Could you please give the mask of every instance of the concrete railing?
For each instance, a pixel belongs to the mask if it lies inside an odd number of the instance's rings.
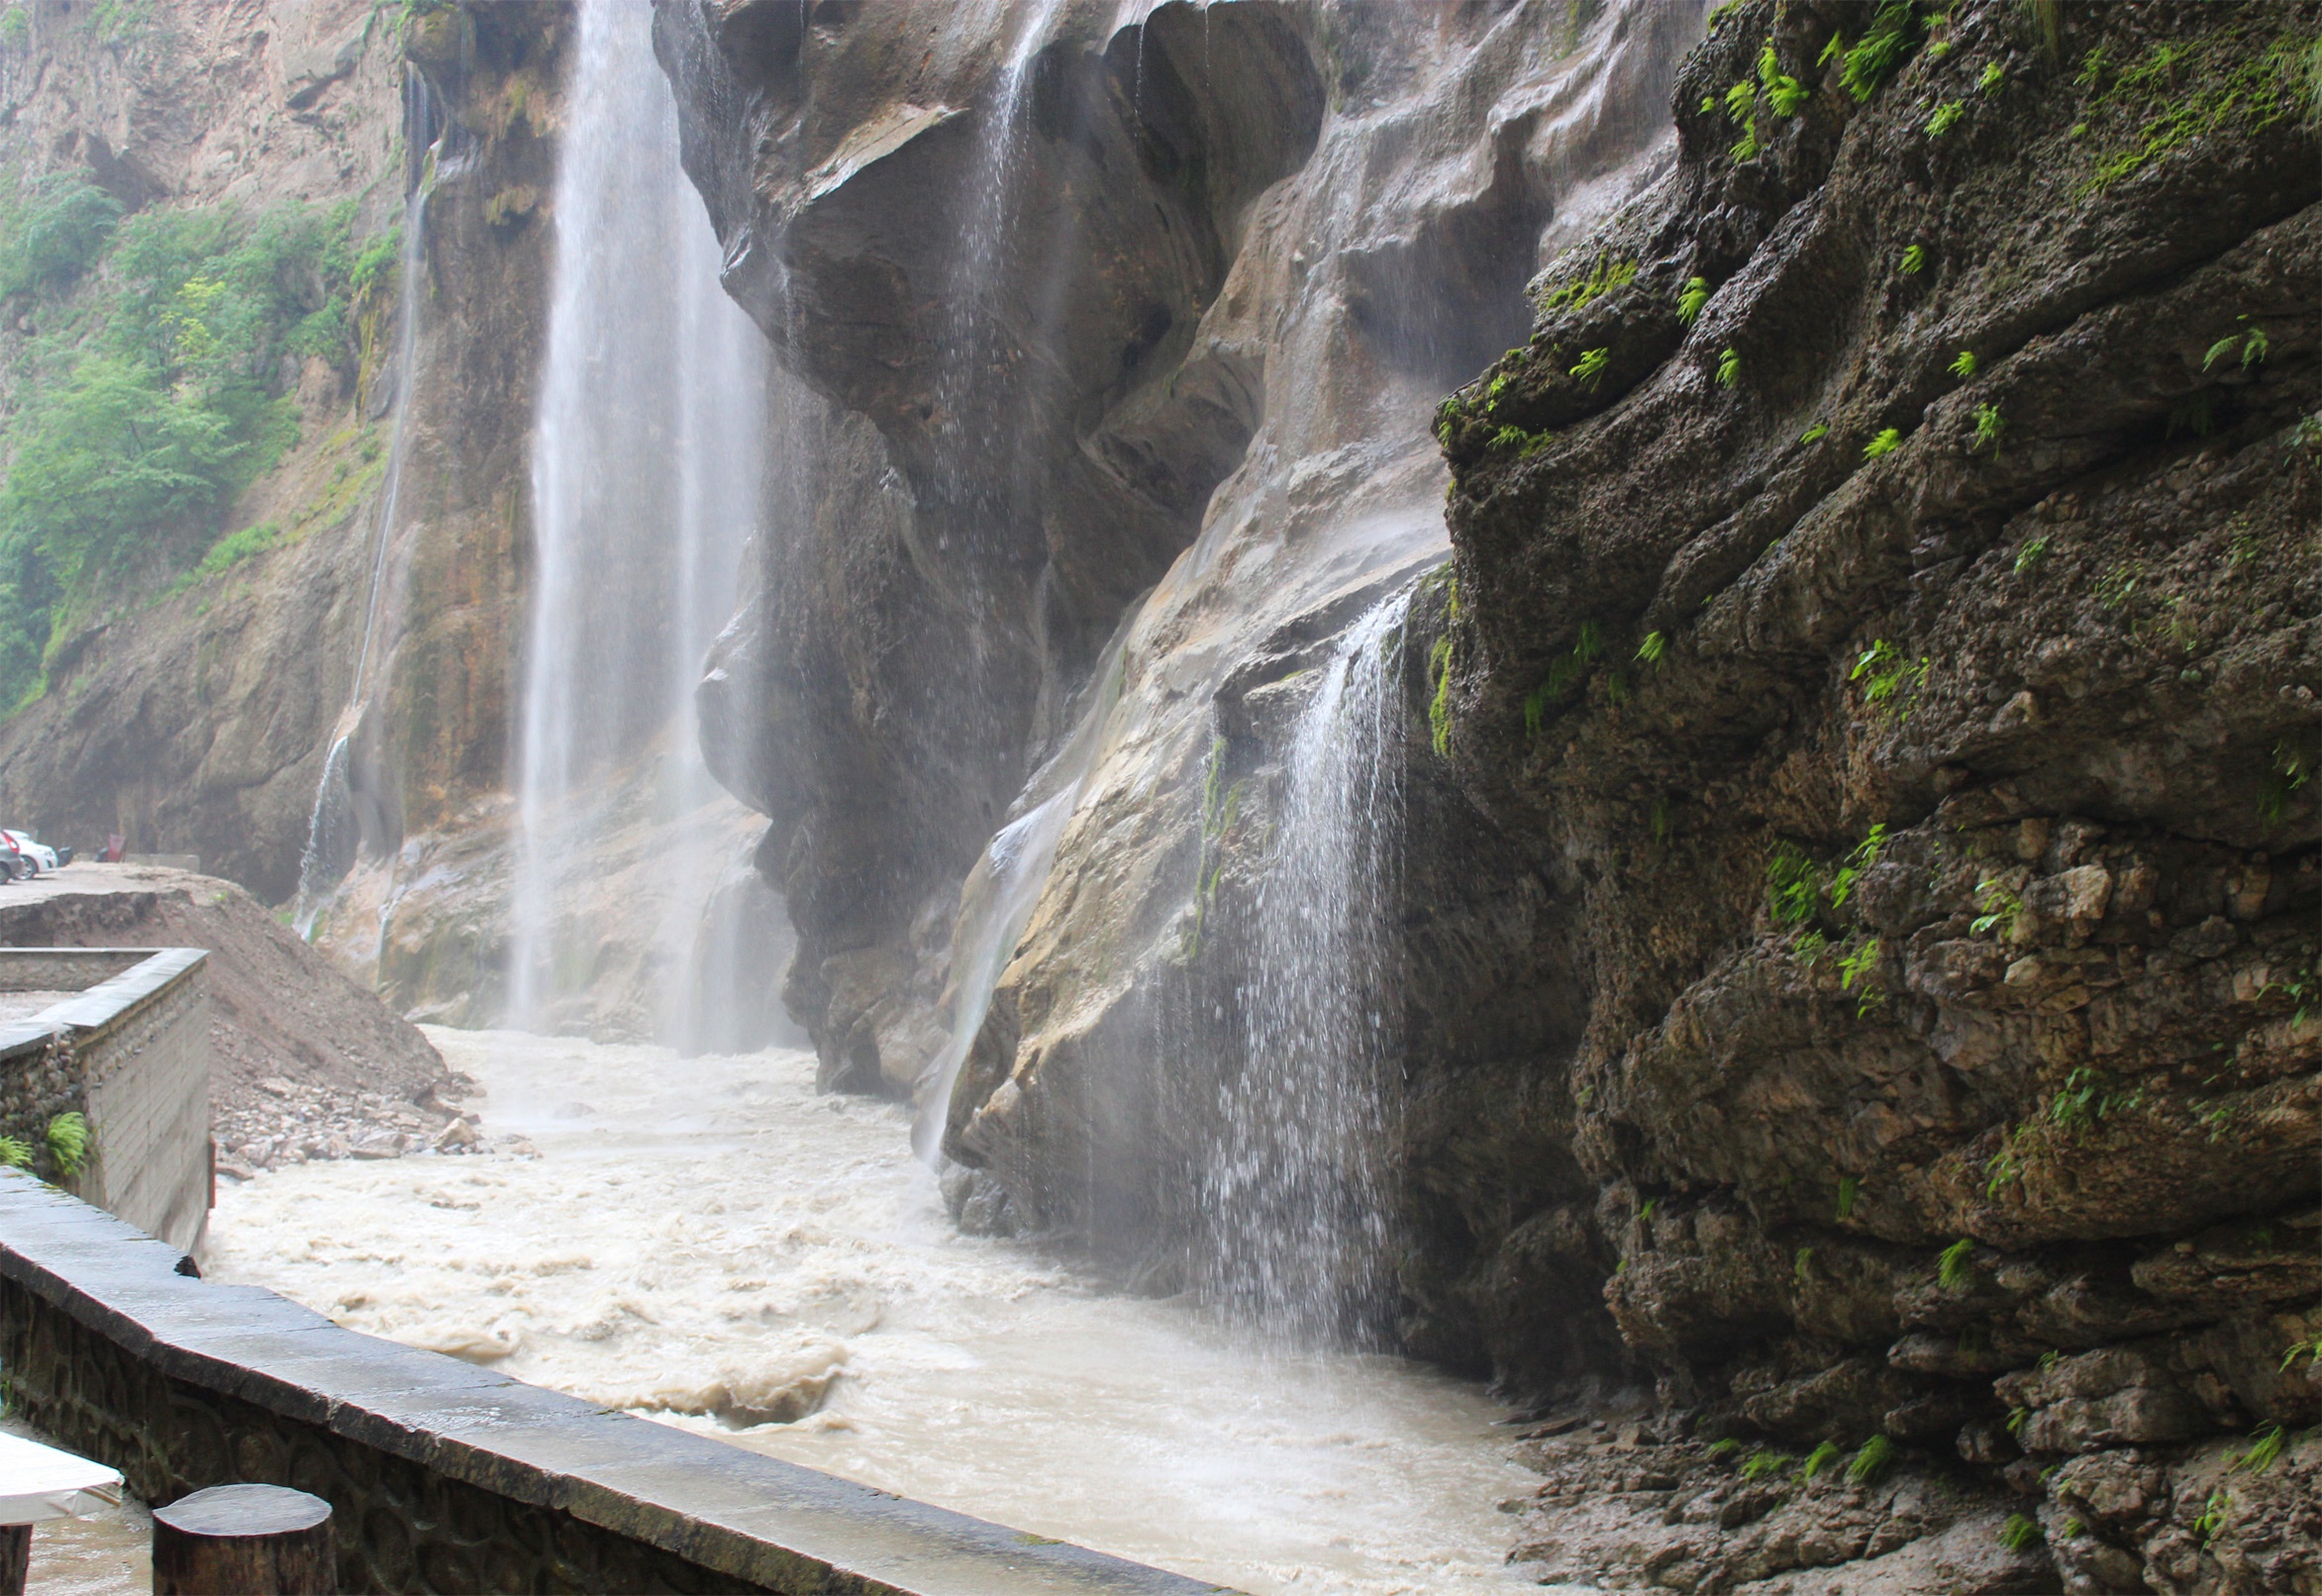
[[[0,948],[0,992],[71,991],[75,994],[27,1019],[0,1023],[0,1132],[41,1147],[49,1124],[59,1114],[77,1110],[88,1121],[92,1146],[84,1166],[67,1184],[76,1194],[184,1250],[197,1247],[206,1225],[212,1192],[209,1082],[209,1001],[203,979],[204,951],[196,948],[131,949]]]
[[[555,1393],[465,1363],[355,1334],[263,1289],[202,1282],[178,1252],[92,1207],[15,1171],[0,1171],[0,1356],[17,1412],[58,1444],[121,1469],[133,1489],[155,1505],[221,1482],[290,1485],[330,1500],[339,1529],[339,1580],[346,1591],[528,1590],[952,1594],[959,1596],[1190,1596],[1216,1587],[935,1508]]]

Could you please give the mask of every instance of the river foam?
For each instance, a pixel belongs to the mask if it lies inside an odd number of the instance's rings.
[[[1497,1409],[1474,1387],[1386,1356],[1266,1354],[1180,1303],[1112,1294],[1026,1246],[959,1236],[946,1218],[932,1173],[910,1157],[905,1108],[814,1091],[811,1054],[682,1058],[663,1048],[431,1028],[450,1063],[482,1081],[484,1132],[528,1139],[539,1154],[307,1163],[221,1188],[206,1256],[210,1277],[267,1285],[353,1329],[489,1362],[504,1372],[910,1496],[1255,1592],[1461,1592],[1508,1587],[1509,1521],[1494,1507],[1537,1481],[1509,1459]]]

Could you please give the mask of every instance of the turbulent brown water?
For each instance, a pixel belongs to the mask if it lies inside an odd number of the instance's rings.
[[[297,1165],[221,1191],[207,1259],[211,1277],[271,1286],[356,1330],[485,1359],[511,1374],[918,1498],[1256,1592],[1434,1593],[1506,1587],[1507,1525],[1493,1506],[1528,1483],[1491,1422],[1503,1415],[1474,1388],[1389,1356],[1272,1353],[1178,1303],[1114,1295],[1025,1246],[960,1236],[945,1217],[933,1174],[910,1156],[906,1109],[813,1090],[813,1057],[797,1051],[680,1059],[666,1049],[513,1034],[430,1031],[450,1062],[482,1080],[486,1136],[527,1138],[539,1154]],[[813,1400],[821,1406],[799,1421],[728,1427],[735,1414]]]

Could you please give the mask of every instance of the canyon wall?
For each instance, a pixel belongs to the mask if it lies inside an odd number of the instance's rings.
[[[417,284],[403,285],[389,262],[347,307],[352,333],[343,353],[291,361],[280,387],[295,399],[298,441],[227,507],[213,534],[258,531],[248,557],[188,574],[164,562],[121,575],[97,612],[74,617],[50,648],[45,693],[0,727],[0,793],[17,821],[92,852],[115,831],[134,848],[188,852],[274,902],[293,893],[327,751],[352,697],[369,627],[370,682],[353,714],[348,850],[388,857],[408,833],[441,826],[503,783],[509,643],[522,584],[523,487],[545,252],[539,210],[553,173],[558,4],[384,9],[355,0],[160,4],[128,10],[38,0],[0,50],[0,87],[12,104],[8,153],[21,174],[86,174],[132,216],[225,205],[249,221],[295,202],[323,211],[351,201],[355,248],[393,236],[430,146],[436,160]],[[379,517],[398,391],[410,383],[405,491],[389,526]],[[398,369],[397,295],[423,295],[413,372]],[[37,336],[55,313],[39,302],[21,309],[15,337]],[[407,104],[405,73],[428,87]]]
[[[1287,1275],[1330,1323],[1558,1400],[1654,1392],[1618,1437],[1544,1424],[1524,1554],[1558,1577],[1710,1590],[1870,1560],[1901,1589],[2286,1588],[2315,1574],[2314,1447],[2281,1437],[2317,1416],[2315,916],[2316,130],[2313,6],[1740,5],[1703,17],[1689,6],[1049,8],[858,8],[666,0],[657,36],[738,296],[820,398],[814,479],[702,687],[712,762],[772,824],[758,862],[790,895],[802,941],[787,992],[837,1085],[930,1094],[961,1221],[1074,1244],[1150,1290],[1201,1284],[1266,1318]],[[1250,1239],[1299,1207],[1317,1225],[1376,1236],[1386,1276]],[[1388,911],[1363,946],[1297,928],[1353,922],[1347,882]],[[1363,759],[1315,757],[1350,704]],[[1000,975],[982,991],[975,939],[998,923]],[[1287,1058],[1317,1095],[1267,1100]],[[1026,919],[1000,912],[1044,848]],[[1348,1079],[1377,1111],[1333,1119]]]

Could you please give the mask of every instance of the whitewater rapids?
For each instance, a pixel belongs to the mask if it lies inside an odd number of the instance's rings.
[[[1022,1245],[960,1237],[946,1219],[933,1175],[910,1156],[906,1109],[813,1090],[813,1056],[795,1051],[684,1059],[663,1048],[430,1028],[446,1059],[481,1082],[484,1135],[527,1138],[539,1153],[305,1163],[221,1187],[205,1256],[209,1277],[266,1285],[358,1331],[484,1361],[509,1374],[922,1500],[1254,1592],[1414,1593],[1509,1588],[1510,1522],[1495,1506],[1538,1482],[1508,1457],[1501,1411],[1472,1387],[1390,1357],[1267,1355],[1178,1303],[1112,1294]]]

